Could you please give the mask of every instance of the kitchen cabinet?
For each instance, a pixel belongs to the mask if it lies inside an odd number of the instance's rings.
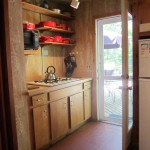
[[[81,123],[82,123],[84,119],[83,104],[83,93],[81,92],[82,93],[78,93],[74,95],[70,96],[70,116],[71,124],[71,128],[73,128],[77,126]]]
[[[55,101],[54,101],[50,103],[51,119],[51,124],[52,136],[52,140],[54,140],[62,136],[63,135],[65,135],[68,131],[69,128],[68,123],[68,105],[67,98],[62,98],[62,99]]]
[[[41,87],[41,94],[37,94],[39,89],[34,89],[33,91],[34,95],[30,95],[29,107],[31,111],[30,112],[30,119],[31,139],[32,149],[36,149],[36,150],[40,149],[45,148],[49,145],[52,144],[61,139],[68,134],[69,134],[80,127],[83,124],[91,117],[91,81],[85,82],[80,82],[80,80],[78,80],[78,81],[50,87],[44,87],[46,88]]]
[[[34,127],[35,144],[36,150],[40,149],[46,145],[48,145],[50,142],[50,129],[49,110],[48,105],[43,105],[45,106],[40,106],[33,109],[33,113]]]
[[[91,89],[88,89],[84,91],[84,119],[86,120],[90,118],[91,116]]]
[[[46,94],[38,94],[40,95],[33,96],[31,100],[32,101],[32,105],[33,109],[32,108],[33,118],[34,137],[35,149],[37,150],[41,148],[50,143],[50,119],[49,110],[49,106],[47,102],[48,102],[48,95]]]
[[[84,119],[86,120],[90,118],[91,116],[91,82],[87,81],[89,82],[85,82],[84,85]]]

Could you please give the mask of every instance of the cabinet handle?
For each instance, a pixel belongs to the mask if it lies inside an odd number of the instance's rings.
[[[37,101],[39,102],[45,100],[42,98],[38,98]]]

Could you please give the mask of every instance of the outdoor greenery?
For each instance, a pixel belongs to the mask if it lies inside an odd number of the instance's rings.
[[[119,48],[111,49],[105,49],[104,52],[104,69],[107,70],[113,70],[113,75],[121,75],[122,73],[122,47],[120,46]],[[129,71],[129,75],[132,76],[132,21],[129,21],[128,28],[128,40],[129,38],[128,43],[129,47],[128,48],[128,55]],[[105,24],[103,27],[104,32],[106,31],[112,33],[113,31],[115,35],[116,33],[116,36],[120,37],[121,40],[122,30],[121,29],[121,22],[116,22],[118,23]]]

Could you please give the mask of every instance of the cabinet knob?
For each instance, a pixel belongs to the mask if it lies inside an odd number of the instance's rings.
[[[43,118],[47,118],[47,110],[43,110],[42,114],[43,116]]]
[[[38,98],[37,101],[39,102],[45,100],[42,98]]]

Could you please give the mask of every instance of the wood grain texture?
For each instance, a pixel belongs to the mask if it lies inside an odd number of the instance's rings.
[[[34,130],[35,138],[34,136],[35,140],[35,144],[36,150],[38,150],[45,146],[49,144],[50,140],[50,127],[49,106],[47,105],[43,105],[45,106],[41,106],[33,109],[34,126]]]
[[[150,21],[150,16],[146,14],[149,14],[150,12],[150,8],[149,10],[150,6],[150,1],[148,0],[144,0],[140,3],[139,4],[139,10],[138,8],[139,12],[138,11],[139,15],[139,22],[142,23],[149,23]]]
[[[51,119],[51,124],[52,136],[52,140],[55,140],[60,137],[67,133],[69,129],[69,125],[68,112],[68,105],[67,98],[63,98],[63,99],[58,100],[54,102],[50,103]]]
[[[62,46],[44,45],[46,46],[42,46],[42,54],[36,55],[25,56],[26,72],[26,77],[27,81],[30,81],[44,79],[45,77],[45,72],[48,66],[52,65],[53,66],[56,68],[56,76],[59,77],[65,76],[64,66],[64,62],[65,50],[69,49],[67,47],[63,48]],[[32,22],[36,24],[40,22],[40,21],[44,21],[48,20],[55,21],[58,23],[67,23],[66,21],[55,18],[41,14],[33,12],[27,10],[23,10],[23,21],[27,21]],[[43,31],[45,32],[41,32],[41,35],[47,35],[51,36],[58,35],[63,35],[61,36],[65,37],[69,36],[63,33],[62,34],[58,33],[52,33],[48,31]],[[44,52],[48,53],[48,55],[43,54]],[[41,49],[40,47],[39,49]]]
[[[92,118],[93,120],[97,120],[97,107],[96,88],[97,81],[96,78],[96,48],[95,41],[96,43],[95,34],[95,19],[101,18],[99,17],[101,16],[106,17],[117,13],[121,11],[121,7],[120,0],[105,0],[101,1],[97,0],[89,0],[81,3],[80,6],[76,12],[75,28],[76,34],[75,33],[75,38],[77,41],[77,43],[74,49],[70,50],[71,52],[75,54],[77,62],[77,67],[74,72],[73,75],[75,77],[91,77],[93,78],[92,85]]]
[[[11,51],[11,52],[8,53],[11,57],[9,61],[12,64],[10,65],[12,70],[9,70],[10,73],[13,80],[12,86],[11,84],[9,88],[13,87],[12,96],[13,99],[14,97],[16,118],[14,120],[16,121],[17,135],[18,145],[18,149],[25,150],[30,150],[30,145],[29,126],[28,115],[27,96],[24,94],[27,90],[26,85],[25,68],[25,64],[23,60],[24,53],[23,42],[23,37],[22,18],[22,14],[21,1],[19,0],[15,0],[11,1],[8,1],[9,23],[9,28],[6,30],[10,32],[7,36],[8,39],[6,40],[10,42]],[[8,36],[9,38],[10,36],[10,41],[9,40]],[[13,105],[10,106],[13,108]]]
[[[133,18],[133,123],[132,140],[131,138],[133,148],[132,149],[135,147],[138,149],[139,136],[139,84],[138,80],[139,72],[139,54],[138,49],[139,49],[138,45],[139,29],[139,22],[140,18],[139,13],[139,5],[138,0],[135,1],[137,2],[131,5]],[[144,10],[140,10],[140,13],[144,12],[142,11]]]
[[[84,91],[84,119],[86,120],[90,118],[91,116],[91,89],[88,89]]]
[[[77,93],[77,94],[70,96],[70,110],[71,128],[73,128],[77,126],[83,122],[84,118],[83,102],[83,93]]]

